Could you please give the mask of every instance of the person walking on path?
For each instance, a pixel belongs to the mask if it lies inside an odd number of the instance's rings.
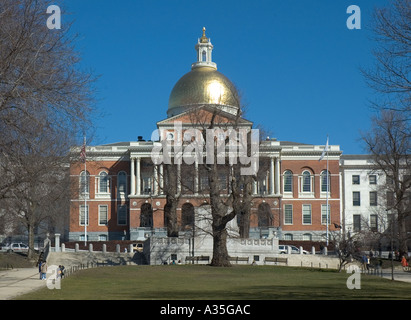
[[[41,269],[42,263],[41,259],[38,263],[39,277],[40,280],[42,280],[42,270]]]
[[[42,280],[46,280],[47,266],[47,265],[46,261],[43,261],[41,265],[41,268]]]

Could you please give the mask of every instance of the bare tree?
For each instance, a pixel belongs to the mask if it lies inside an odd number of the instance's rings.
[[[91,129],[93,90],[92,85],[95,79],[90,73],[80,71],[79,64],[80,58],[74,47],[75,36],[70,35],[68,22],[63,25],[62,29],[50,30],[47,26],[47,8],[49,4],[46,0],[5,0],[0,3],[0,172],[5,179],[0,179],[0,205],[4,208],[12,203],[12,210],[6,210],[7,214],[14,212],[20,216],[24,213],[27,221],[29,213],[44,211],[45,201],[39,199],[45,195],[50,205],[55,199],[50,193],[53,189],[58,190],[63,180],[59,180],[63,174],[69,148],[83,131]],[[29,236],[34,222],[30,219],[27,223]],[[34,181],[39,181],[37,187]]]
[[[249,145],[251,136],[249,127],[244,139],[239,139],[239,129],[241,125],[241,112],[239,108],[236,114],[225,113],[219,105],[194,108],[190,111],[191,123],[200,130],[202,140],[205,144],[199,144],[206,149],[201,149],[200,164],[207,177],[208,183],[207,195],[209,200],[211,219],[211,231],[213,239],[213,257],[210,265],[217,266],[230,266],[229,255],[227,249],[227,239],[228,235],[227,224],[241,212],[244,222],[250,213],[252,184],[256,178],[254,174],[245,175],[241,170],[246,168],[251,169],[252,163],[245,164],[240,161],[237,153],[233,156],[237,159],[231,158],[225,152],[232,146],[244,150],[244,154],[251,158]],[[222,188],[222,182],[226,184],[226,189]],[[236,141],[231,146],[232,139]],[[244,229],[249,225],[244,224]]]
[[[410,77],[411,67],[411,2],[408,0],[392,0],[390,7],[376,9],[373,21],[373,28],[375,36],[376,48],[373,52],[376,62],[374,66],[369,69],[363,68],[362,72],[369,86],[374,89],[381,99],[381,100],[374,102],[378,108],[405,111],[410,121],[411,103],[411,81]]]
[[[380,115],[374,118],[370,132],[363,134],[362,138],[365,143],[367,151],[372,155],[377,170],[381,170],[386,176],[387,182],[383,191],[383,197],[388,194],[390,199],[387,199],[387,210],[395,215],[398,233],[399,248],[400,254],[407,253],[407,222],[411,214],[410,198],[411,194],[411,142],[409,138],[411,133],[409,123],[404,114],[390,110],[385,110],[380,113]]]

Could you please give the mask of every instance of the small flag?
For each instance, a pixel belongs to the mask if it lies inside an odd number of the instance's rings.
[[[329,144],[328,146],[329,140],[327,135],[327,139],[326,144],[323,151],[321,156],[319,160],[320,161],[322,160],[326,153],[327,151],[328,153],[329,148]]]
[[[84,163],[86,162],[86,140],[84,137],[84,141],[81,149],[80,156],[80,161]]]

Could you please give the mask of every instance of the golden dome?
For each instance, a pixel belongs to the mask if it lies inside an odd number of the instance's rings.
[[[171,92],[169,99],[169,104],[167,113],[169,118],[170,117],[185,111],[189,108],[206,104],[218,105],[227,112],[236,113],[239,106],[239,100],[238,93],[235,87],[228,78],[214,68],[206,66],[194,67],[190,72],[186,73],[175,85]]]

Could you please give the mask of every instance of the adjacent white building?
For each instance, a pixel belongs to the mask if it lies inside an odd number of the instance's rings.
[[[386,176],[382,171],[376,168],[371,155],[342,155],[340,159],[340,169],[342,185],[342,215],[343,227],[345,232],[355,233],[366,230],[377,231],[384,231],[386,227],[387,207],[387,199],[383,188],[386,184]]]

